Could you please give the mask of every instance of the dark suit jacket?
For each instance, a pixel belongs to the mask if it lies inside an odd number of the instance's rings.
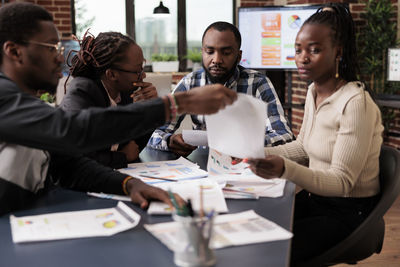
[[[72,80],[68,86],[66,95],[64,97],[60,105],[61,108],[67,111],[76,111],[93,107],[100,107],[102,108],[111,106],[109,98],[100,80],[96,81],[83,77],[77,77],[72,79]],[[87,156],[94,159],[102,164],[116,169],[119,168],[123,168],[127,166],[127,160],[125,155],[123,152],[115,151],[111,151],[109,146],[101,150],[88,153]],[[148,140],[152,133],[150,132],[133,140],[138,144],[140,152],[146,145]],[[124,105],[132,103],[132,99],[130,96],[133,92],[121,92],[121,102],[117,105]],[[120,144],[119,148],[123,147],[126,143]]]

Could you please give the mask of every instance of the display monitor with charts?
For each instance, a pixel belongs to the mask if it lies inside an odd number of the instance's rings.
[[[241,65],[248,68],[259,69],[292,69],[296,68],[294,58],[295,52],[294,45],[296,36],[300,28],[306,19],[316,12],[322,6],[318,5],[298,5],[294,6],[284,6],[278,7],[274,6],[268,7],[249,7],[239,8],[239,28],[242,38],[242,56]]]

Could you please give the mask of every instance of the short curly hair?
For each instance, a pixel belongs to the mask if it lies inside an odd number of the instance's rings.
[[[6,4],[0,8],[0,47],[2,47],[6,41],[12,41],[16,43],[22,44],[32,36],[40,31],[39,24],[40,21],[53,21],[52,15],[46,10],[42,7],[31,3],[23,2],[14,2],[12,3]],[[0,62],[2,62],[2,53],[0,53]]]
[[[230,31],[234,34],[235,40],[237,44],[239,49],[240,49],[241,45],[241,35],[239,31],[236,26],[230,23],[223,21],[218,21],[209,25],[204,32],[202,38],[202,43],[208,30],[213,29],[214,29],[220,32],[226,31]]]

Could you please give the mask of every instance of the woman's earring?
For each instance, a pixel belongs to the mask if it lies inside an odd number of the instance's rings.
[[[336,79],[339,78],[339,67],[340,59],[338,56],[336,59],[336,72],[335,77]]]

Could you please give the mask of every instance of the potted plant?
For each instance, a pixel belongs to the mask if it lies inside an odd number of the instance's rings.
[[[393,108],[387,106],[383,100],[389,100],[400,101],[400,82],[387,81],[388,69],[388,48],[392,48],[398,46],[396,22],[392,19],[396,12],[390,0],[366,0],[366,8],[364,13],[361,13],[361,18],[366,21],[366,26],[362,28],[360,32],[357,36],[357,43],[359,54],[359,62],[361,73],[361,80],[365,81],[368,87],[376,99],[380,107],[382,115],[382,121],[385,127],[384,136],[387,137],[390,135],[390,130],[395,120],[396,113]]]
[[[55,107],[56,103],[56,99],[55,95],[48,93],[50,92],[45,92],[41,90],[38,91],[38,96],[40,96],[40,99],[45,102],[54,107]]]
[[[361,14],[361,18],[365,19],[366,25],[357,36],[357,42],[359,53],[359,63],[362,76],[362,80],[366,81],[369,88],[378,98],[382,96],[386,98],[390,95],[398,95],[400,101],[400,82],[387,81],[387,68],[388,48],[393,48],[398,44],[397,37],[397,31],[396,22],[392,19],[395,12],[394,8],[390,0],[366,0],[366,12]]]
[[[202,55],[200,50],[192,49],[193,50],[189,50],[187,55],[186,58],[190,60],[192,63],[193,64],[192,71],[195,71],[201,68]]]
[[[153,72],[177,72],[179,68],[179,63],[178,58],[176,55],[172,54],[153,54],[151,58],[152,58],[152,66]]]

